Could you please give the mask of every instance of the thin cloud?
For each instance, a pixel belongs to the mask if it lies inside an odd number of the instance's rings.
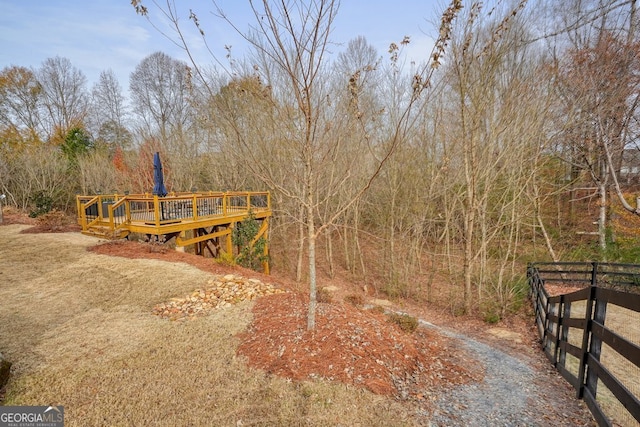
[[[38,67],[48,58],[58,56],[66,58],[87,76],[90,84],[96,83],[102,70],[112,69],[123,87],[127,88],[130,74],[145,57],[159,50],[179,60],[188,61],[186,53],[168,40],[149,24],[145,18],[137,15],[127,0],[52,0],[37,2],[18,0],[0,0],[0,69],[10,65]],[[412,42],[404,49],[408,60],[422,61],[426,59],[433,43],[420,28],[436,9],[436,0],[402,0],[391,6],[386,0],[355,1],[342,3],[331,39],[338,44],[333,51],[338,52],[352,39],[361,34],[378,49],[379,56],[386,56],[390,42],[400,43],[405,35],[411,36]],[[222,20],[214,16],[211,4],[204,6],[194,0],[193,7],[202,8],[196,11],[207,37],[207,41],[219,60],[225,62],[225,46],[232,46],[233,58],[241,60],[245,54],[246,42]],[[177,2],[185,36],[196,60],[202,64],[214,62],[196,29],[188,19],[188,4]],[[241,29],[247,29],[254,18],[245,4],[230,0],[221,2],[230,19]],[[171,37],[175,35],[168,23],[159,16],[152,16],[152,20]]]

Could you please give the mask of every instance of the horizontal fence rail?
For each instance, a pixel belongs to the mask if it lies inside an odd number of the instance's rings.
[[[640,265],[596,263],[535,263],[528,266],[527,273],[535,315],[536,324],[545,354],[560,373],[577,390],[577,397],[584,400],[600,426],[638,426],[640,420]],[[574,292],[551,296],[545,284],[555,284],[583,287]]]

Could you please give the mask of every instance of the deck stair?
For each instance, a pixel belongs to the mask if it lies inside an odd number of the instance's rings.
[[[127,230],[122,229],[118,230],[112,230],[109,226],[99,225],[92,225],[88,226],[86,230],[82,230],[82,233],[86,235],[97,237],[110,240],[118,240],[126,237],[131,233]]]

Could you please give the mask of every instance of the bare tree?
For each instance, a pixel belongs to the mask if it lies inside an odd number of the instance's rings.
[[[75,190],[75,171],[70,168],[70,161],[76,155],[67,150],[67,157],[61,150],[71,148],[65,145],[65,138],[76,128],[80,133],[87,110],[87,99],[85,90],[86,78],[66,59],[58,57],[47,59],[36,73],[23,67],[12,67],[4,70],[0,78],[0,126],[3,136],[0,140],[0,151],[6,176],[2,178],[2,185],[15,205],[25,210],[30,204],[41,202],[45,204],[62,208],[68,207]]]
[[[161,52],[155,52],[142,60],[131,75],[130,80],[130,94],[135,113],[142,121],[142,131],[146,136],[157,137],[167,149],[170,145],[170,141],[180,140],[184,135],[184,131],[191,119],[188,100],[189,70],[186,63],[176,60]]]
[[[95,136],[97,141],[104,143],[113,148],[117,146],[124,148],[128,148],[132,142],[132,136],[130,132],[127,128],[126,121],[128,114],[125,98],[122,93],[122,89],[113,71],[109,70],[100,73],[99,81],[94,86],[92,92],[92,102],[91,115],[92,132]]]
[[[89,99],[86,89],[86,78],[80,70],[74,67],[68,59],[59,57],[46,59],[37,72],[37,76],[42,92],[43,104],[47,125],[45,139],[50,140],[54,138],[62,142],[67,131],[75,126],[83,126],[87,112]]]
[[[156,140],[166,155],[167,179],[176,190],[185,191],[197,185],[198,176],[203,170],[193,168],[197,164],[202,143],[200,139],[206,136],[202,129],[203,121],[194,109],[201,101],[194,94],[196,86],[192,78],[192,70],[185,62],[174,59],[161,52],[156,52],[143,59],[130,76],[130,92],[135,114],[141,121],[137,132],[142,140]]]
[[[526,191],[536,169],[535,161],[543,145],[535,133],[543,131],[545,109],[538,111],[539,106],[544,106],[539,97],[544,91],[533,91],[540,75],[535,64],[535,50],[522,45],[519,41],[526,38],[523,13],[526,2],[519,2],[514,8],[485,14],[480,4],[475,4],[467,13],[452,41],[451,59],[447,65],[448,75],[447,87],[450,100],[445,105],[448,110],[449,138],[459,142],[459,150],[451,153],[462,173],[460,185],[451,202],[458,205],[457,219],[450,224],[456,228],[448,234],[460,243],[465,312],[471,311],[475,301],[482,301],[485,293],[490,292],[501,298],[505,297],[515,274],[514,265],[523,225],[533,211]]]
[[[298,204],[302,215],[298,216],[306,231],[310,299],[307,326],[309,330],[314,330],[317,299],[316,254],[316,240],[323,231],[332,225],[360,200],[411,127],[424,90],[428,87],[431,73],[437,66],[447,43],[451,23],[462,6],[460,1],[453,1],[443,17],[441,32],[433,55],[434,65],[426,64],[412,76],[413,86],[384,141],[365,131],[357,144],[372,154],[366,178],[356,186],[352,185],[349,164],[355,164],[357,158],[349,158],[339,167],[332,163],[345,143],[332,130],[335,109],[331,108],[332,99],[327,81],[323,74],[326,69],[331,29],[338,10],[338,2],[334,0],[275,2],[250,2],[256,19],[250,33],[246,34],[228,21],[254,47],[259,57],[265,58],[266,66],[259,70],[272,89],[277,121],[281,127],[282,140],[292,145],[296,157],[288,170],[297,172],[294,179],[298,182],[293,187],[282,185],[273,178],[271,173],[263,167],[264,163],[249,150],[245,151],[251,171],[267,184]],[[169,2],[163,13],[174,21],[177,34],[182,35],[173,3]],[[368,118],[360,114],[358,102],[351,105],[365,130]],[[190,18],[199,26],[198,17],[191,11]],[[136,1],[133,5],[146,14],[140,2]],[[332,197],[345,190],[346,195],[339,199]],[[224,13],[215,3],[218,14],[225,19]],[[240,138],[240,146],[251,146]],[[329,177],[330,181],[321,182],[321,177]],[[330,175],[321,173],[330,169]],[[203,35],[204,30],[198,26]]]
[[[608,221],[608,195],[610,188],[614,188],[620,202],[629,211],[640,216],[640,208],[631,206],[625,199],[618,180],[623,151],[636,139],[640,81],[638,77],[640,46],[635,41],[636,23],[636,1],[624,2],[607,1],[598,3],[596,18],[567,32],[572,43],[564,56],[557,61],[556,85],[563,112],[558,126],[564,130],[559,136],[562,140],[557,144],[559,155],[571,165],[572,179],[580,185],[590,182],[595,186],[594,194],[598,196],[599,202],[598,228],[599,244],[603,250],[607,247],[606,233]],[[579,16],[589,16],[595,6],[577,4],[573,12]],[[628,14],[622,13],[622,6],[627,8]]]
[[[35,75],[32,71],[24,67],[13,66],[4,68],[0,74],[0,122],[3,127],[12,127],[18,130],[25,130],[34,134],[40,134],[41,130],[41,122],[42,88]]]

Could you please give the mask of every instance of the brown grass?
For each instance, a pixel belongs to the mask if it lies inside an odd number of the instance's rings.
[[[150,314],[154,305],[202,286],[212,275],[186,264],[147,259],[124,259],[87,252],[86,248],[96,243],[96,239],[75,233],[43,234],[20,234],[23,225],[0,225],[0,326],[0,351],[14,363],[4,405],[65,405],[67,426],[172,425],[210,426],[215,425],[412,425],[409,408],[393,400],[344,384],[322,381],[291,381],[249,368],[243,359],[236,356],[237,336],[251,321],[251,303],[246,303],[186,322],[170,322]]]

